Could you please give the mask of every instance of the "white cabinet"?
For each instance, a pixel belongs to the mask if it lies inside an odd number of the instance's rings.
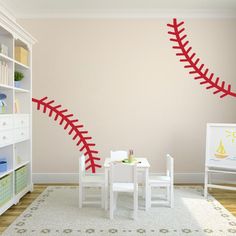
[[[29,114],[15,114],[13,115],[4,115],[0,116],[0,147],[20,142],[29,139],[30,125],[30,119]]]
[[[12,128],[13,126],[13,116],[11,115],[1,115],[0,118],[0,131],[6,130]]]
[[[16,128],[29,127],[30,123],[29,125],[29,115],[27,114],[17,114],[15,115],[14,116],[14,127]]]
[[[4,147],[5,146],[13,143],[13,134],[12,130],[3,130],[5,131],[1,131],[0,134],[0,147]]]
[[[32,111],[32,45],[37,41],[20,26],[16,22],[13,17],[8,15],[1,6],[0,11],[0,44],[5,45],[8,49],[7,55],[0,53],[0,65],[7,69],[3,70],[8,72],[0,75],[0,93],[5,95],[5,101],[6,106],[0,112],[0,159],[5,159],[7,163],[7,169],[0,173],[0,183],[6,183],[10,186],[5,186],[12,194],[8,195],[8,191],[0,191],[0,215],[10,207],[18,202],[21,197],[29,191],[33,191],[32,176],[32,142],[31,131],[32,127],[31,123]],[[28,60],[26,64],[18,61],[15,57],[15,48],[19,48],[20,47],[28,51]],[[17,179],[19,175],[17,175],[21,170],[25,170],[27,178],[24,179],[25,182],[22,189],[17,188]],[[24,77],[21,83],[21,87],[15,87],[14,78],[15,72],[23,73]]]
[[[29,115],[23,114],[17,114],[19,115],[14,115],[14,136],[15,142],[20,142],[29,139],[29,129],[30,125],[29,120]]]
[[[25,128],[20,128],[13,130],[15,131],[14,134],[14,140],[16,143],[19,142],[29,139],[29,127],[23,127]]]

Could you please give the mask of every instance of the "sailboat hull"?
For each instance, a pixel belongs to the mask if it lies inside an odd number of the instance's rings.
[[[223,159],[229,156],[226,154],[217,153],[214,155],[218,158]]]

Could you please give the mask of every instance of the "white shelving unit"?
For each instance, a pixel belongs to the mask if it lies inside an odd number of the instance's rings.
[[[4,113],[1,109],[0,116],[0,159],[5,159],[7,162],[7,170],[3,172],[0,172],[0,215],[14,204],[18,203],[19,199],[29,191],[33,191],[32,174],[32,90],[32,45],[37,41],[20,26],[16,22],[13,17],[3,10],[5,9],[0,9],[0,43],[8,47],[8,54],[6,55],[0,52],[0,61],[4,66],[8,68],[4,78],[7,77],[4,81],[0,79],[0,94],[4,94],[8,97],[4,101],[8,104]],[[15,59],[15,47],[19,46],[22,47],[28,51],[28,64],[26,65]],[[14,86],[14,75],[15,71],[23,72],[24,76],[20,88]],[[0,78],[2,75],[0,70],[0,72]]]

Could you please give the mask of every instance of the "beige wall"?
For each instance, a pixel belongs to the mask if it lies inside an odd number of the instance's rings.
[[[171,20],[31,20],[19,20],[19,23],[37,38],[39,42],[34,46],[33,67],[33,96],[39,98],[46,95],[62,104],[76,115],[85,126],[93,137],[102,158],[108,156],[110,150],[134,148],[135,155],[148,157],[152,171],[164,171],[164,154],[169,153],[175,157],[175,172],[203,172],[204,168],[205,129],[207,122],[236,122],[235,108],[236,100],[229,97],[222,100],[218,96],[214,96],[190,76],[176,57],[168,38],[166,24]],[[196,20],[186,19],[186,28],[191,44],[204,63],[214,72],[227,82],[236,90],[235,64],[236,60],[236,20]],[[80,153],[65,131],[52,120],[34,108],[33,119],[33,171],[37,173],[71,173],[78,171],[77,160]]]

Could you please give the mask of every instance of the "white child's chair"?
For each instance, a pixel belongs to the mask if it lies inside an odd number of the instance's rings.
[[[132,192],[133,194],[133,208],[134,212],[133,213],[133,217],[135,220],[137,216],[138,202],[138,193],[137,172],[137,168],[136,164],[111,163],[110,170],[110,219],[113,219],[114,211],[116,207],[117,196],[118,192]]]
[[[105,179],[103,174],[86,174],[85,171],[85,157],[86,156],[82,155],[79,160],[79,208],[82,208],[83,204],[99,204],[100,202],[102,209],[104,206],[104,199],[105,183]],[[101,201],[92,201],[86,200],[85,189],[88,187],[93,187],[100,188],[101,190]]]
[[[121,161],[127,158],[128,158],[128,152],[123,150],[118,150],[116,151],[111,151],[110,154],[111,161]],[[144,173],[143,173],[138,172],[138,181],[140,193],[142,193],[143,199],[145,195],[144,188]]]
[[[166,155],[166,159],[167,167],[166,176],[150,175],[149,178],[149,204],[151,208],[152,204],[162,204],[162,203],[166,204],[167,203],[172,209],[174,202],[174,159],[168,154]],[[167,194],[166,195],[166,201],[156,201],[152,199],[152,190],[153,188],[157,188],[159,187],[166,187]]]
[[[128,157],[128,153],[129,152],[120,150],[118,151],[111,151],[110,153],[110,157],[112,161],[121,161],[126,158]]]

